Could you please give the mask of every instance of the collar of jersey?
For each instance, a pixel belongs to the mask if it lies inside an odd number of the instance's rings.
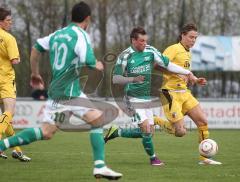
[[[180,41],[179,44],[188,52],[191,50],[186,49],[182,43]]]

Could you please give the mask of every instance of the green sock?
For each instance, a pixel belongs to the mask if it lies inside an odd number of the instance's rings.
[[[104,153],[104,147],[105,143],[103,137],[103,129],[101,128],[95,128],[97,129],[92,129],[90,132],[90,139],[92,147],[94,160],[94,165],[96,168],[100,168],[105,166],[105,161],[104,163],[105,158]]]
[[[142,136],[141,129],[139,128],[123,128],[118,130],[120,130],[120,135],[121,137],[130,138],[142,138]]]
[[[152,140],[152,134],[144,133],[142,135],[142,143],[146,152],[150,157],[154,156],[154,148]]]
[[[3,140],[0,140],[0,150],[4,151],[5,150],[8,148],[17,146],[26,145],[38,140],[43,140],[43,136],[41,128],[27,128],[29,129],[25,129],[19,132],[15,135],[7,138]]]

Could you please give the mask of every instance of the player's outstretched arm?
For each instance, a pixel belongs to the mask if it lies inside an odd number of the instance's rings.
[[[125,85],[129,83],[142,83],[144,81],[145,77],[141,75],[140,75],[136,77],[125,77],[121,75],[114,75],[112,80],[114,85],[115,84]]]
[[[192,72],[183,68],[182,67],[170,62],[169,62],[168,66],[166,68],[168,71],[179,74],[187,75],[191,76],[189,75],[193,75]]]

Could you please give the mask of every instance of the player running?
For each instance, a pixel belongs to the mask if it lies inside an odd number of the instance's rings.
[[[73,115],[79,119],[81,119],[93,127],[90,132],[90,139],[92,147],[94,159],[94,166],[93,175],[97,178],[105,178],[113,180],[121,178],[122,174],[114,171],[107,167],[105,163],[103,131],[102,127],[103,121],[102,117],[103,113],[94,106],[81,89],[79,81],[79,77],[82,66],[86,65],[91,68],[95,68],[98,70],[103,70],[103,64],[97,61],[90,43],[89,36],[85,30],[86,30],[90,22],[91,11],[89,6],[85,2],[81,2],[74,5],[72,9],[72,22],[68,26],[53,33],[43,38],[38,39],[32,50],[30,59],[31,63],[31,83],[33,88],[37,88],[44,83],[39,72],[38,60],[41,52],[49,51],[52,74],[52,80],[49,89],[49,99],[46,104],[46,107],[44,111],[44,116],[41,128],[31,128],[25,129],[13,136],[0,141],[0,150],[3,151],[10,147],[18,145],[26,145],[39,140],[47,140],[52,138],[58,128],[56,123],[60,123],[64,121],[70,122],[70,116]]]
[[[167,71],[163,71],[163,80],[160,97],[163,108],[167,121],[157,117],[154,118],[154,123],[162,127],[169,133],[173,134],[177,137],[183,137],[186,133],[186,129],[184,123],[184,116],[187,115],[191,118],[198,127],[199,135],[199,142],[205,139],[209,138],[208,124],[207,119],[199,103],[195,97],[191,93],[187,85],[189,82],[188,78],[183,75],[179,75],[173,74]],[[190,23],[185,25],[182,29],[179,38],[180,39],[178,43],[170,46],[162,53],[169,58],[171,62],[176,64],[186,69],[190,70],[191,61],[191,57],[190,48],[194,46],[196,40],[198,35],[197,28],[195,25]],[[218,165],[222,163],[211,159],[209,159],[200,155],[199,164],[205,164]],[[191,80],[191,84],[196,84],[204,86],[207,82],[205,78],[197,78],[199,79]]]
[[[142,143],[144,148],[146,152],[150,158],[150,164],[154,166],[160,166],[164,164],[155,154],[152,139],[154,128],[153,113],[151,107],[151,98],[150,94],[151,88],[151,76],[153,68],[154,63],[158,64],[159,66],[163,67],[172,72],[186,75],[188,77],[191,79],[195,78],[190,71],[185,69],[170,62],[167,57],[162,56],[158,50],[151,46],[147,45],[148,38],[145,29],[138,27],[133,29],[130,35],[131,46],[122,52],[119,56],[116,63],[113,78],[113,83],[118,84],[125,85],[125,100],[128,108],[133,117],[134,122],[138,124],[139,127],[133,128],[119,128],[116,126],[112,126],[105,137],[105,143],[109,140],[117,137],[134,138],[142,138]]]
[[[0,140],[3,134],[7,136],[11,136],[15,135],[15,133],[12,124],[12,119],[14,115],[15,111],[16,97],[16,92],[15,73],[12,65],[20,63],[20,59],[19,54],[17,43],[15,38],[8,32],[11,28],[12,22],[11,11],[4,8],[0,7],[0,103],[2,114],[0,117]],[[12,157],[19,160],[23,162],[27,162],[32,159],[24,155],[20,147],[16,146],[12,152]],[[0,152],[0,157],[7,160],[7,155],[3,152]]]

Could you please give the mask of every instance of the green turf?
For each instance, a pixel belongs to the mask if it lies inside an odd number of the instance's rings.
[[[199,166],[197,163],[198,157],[197,152],[197,135],[196,131],[189,132],[184,138],[176,138],[165,133],[161,133],[157,131],[154,137],[155,149],[160,158],[167,164],[163,167],[154,167],[149,165],[149,160],[142,147],[140,139],[124,139],[120,138],[110,141],[106,146],[106,160],[108,165],[115,170],[121,172],[125,176],[119,181],[128,182],[236,182],[240,181],[240,130],[215,130],[211,132],[211,138],[215,139],[219,145],[219,152],[215,158],[224,164],[221,166]],[[10,159],[5,160],[0,159],[0,182],[15,182],[80,182],[96,181],[92,175],[92,160],[91,149],[88,140],[89,137],[87,133],[71,133],[59,132],[51,141],[43,142],[42,141],[23,147],[26,152],[33,160],[29,163],[23,163],[13,159],[10,156],[10,151],[6,151]]]

